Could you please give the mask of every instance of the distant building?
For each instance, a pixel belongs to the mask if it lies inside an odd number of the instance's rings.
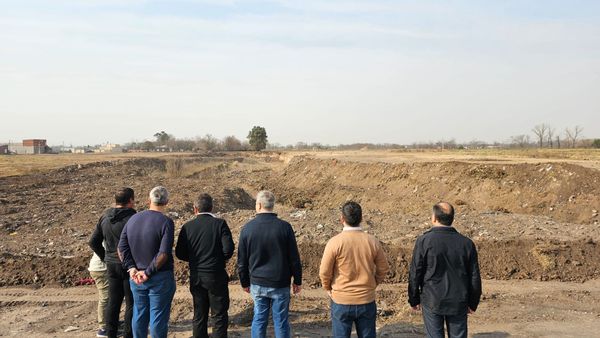
[[[72,153],[76,154],[93,153],[94,151],[95,150],[91,147],[87,146],[83,147],[77,147],[73,148]]]
[[[118,153],[123,152],[123,148],[118,144],[112,144],[108,143],[97,147],[94,151],[94,152],[105,153]]]
[[[26,139],[22,141],[22,144],[8,144],[8,151],[12,153],[21,154],[41,154],[48,153],[52,150],[47,146],[45,139]]]
[[[53,145],[51,148],[54,153],[72,153],[74,148],[73,146],[57,145]]]
[[[0,155],[5,155],[9,153],[8,149],[8,145],[0,145]]]
[[[159,152],[171,152],[172,150],[172,149],[165,145],[163,145],[155,147],[154,151]]]

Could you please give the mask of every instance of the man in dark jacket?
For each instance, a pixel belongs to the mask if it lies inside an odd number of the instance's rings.
[[[434,205],[432,219],[433,227],[418,238],[415,244],[409,276],[409,284],[408,288],[409,302],[414,311],[422,310],[427,337],[444,337],[444,321],[446,324],[449,337],[467,337],[467,314],[473,313],[477,309],[482,291],[477,252],[474,243],[468,238],[460,234],[451,226],[454,219],[454,208],[448,203],[442,202]]]
[[[229,278],[225,267],[226,261],[232,257],[234,248],[231,232],[225,220],[218,218],[211,213],[213,209],[213,200],[211,196],[205,193],[200,195],[194,203],[194,212],[196,217],[183,225],[179,235],[176,247],[176,255],[179,259],[189,262],[190,274],[190,291],[193,297],[194,310],[193,329],[193,338],[208,338],[207,327],[209,307],[214,321],[212,337],[217,338],[227,337],[229,300],[228,284]]]
[[[238,247],[238,271],[241,285],[245,292],[251,293],[254,301],[254,314],[251,331],[253,338],[262,338],[266,336],[269,312],[272,309],[275,334],[277,338],[286,338],[290,336],[290,330],[288,318],[290,298],[290,289],[291,277],[293,276],[293,291],[295,295],[301,291],[302,275],[302,268],[294,232],[290,224],[278,218],[273,211],[275,200],[273,193],[266,191],[260,191],[256,199],[256,217],[245,225],[241,231]]]
[[[124,329],[124,337],[132,337],[131,324],[133,304],[133,300],[129,284],[129,275],[124,269],[118,256],[117,249],[122,230],[130,217],[137,212],[133,209],[135,204],[133,188],[123,188],[115,193],[115,207],[107,209],[101,217],[90,239],[89,244],[93,251],[106,263],[108,279],[108,303],[105,310],[106,326],[106,333],[108,337],[117,337],[119,313],[124,297],[126,302]],[[103,245],[103,241],[106,248]]]

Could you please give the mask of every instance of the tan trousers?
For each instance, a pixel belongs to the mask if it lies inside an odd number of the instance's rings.
[[[98,290],[98,297],[99,297],[97,310],[98,314],[98,323],[100,328],[105,328],[105,320],[104,316],[106,307],[108,302],[108,280],[106,271],[90,271],[90,274],[93,279]]]

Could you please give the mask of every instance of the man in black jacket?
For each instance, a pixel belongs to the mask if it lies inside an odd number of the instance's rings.
[[[302,277],[302,268],[294,232],[290,224],[278,218],[273,211],[275,200],[273,193],[266,191],[260,191],[256,199],[256,217],[245,225],[241,231],[238,246],[238,271],[241,285],[245,292],[251,293],[254,301],[254,315],[251,329],[253,338],[265,338],[270,309],[272,312],[276,338],[286,338],[290,336],[290,330],[288,317],[290,298],[290,289],[291,277],[293,276],[293,291],[295,295],[301,291]]]
[[[107,209],[101,217],[90,239],[89,244],[93,251],[106,263],[109,288],[109,297],[105,312],[107,337],[117,337],[119,313],[123,299],[124,297],[126,303],[124,329],[124,337],[132,337],[131,324],[133,309],[133,300],[129,283],[129,275],[122,265],[117,249],[122,230],[130,217],[137,212],[133,209],[135,202],[133,188],[123,188],[115,193],[115,207]]]
[[[409,284],[408,288],[409,302],[414,311],[422,310],[427,337],[444,337],[444,321],[446,324],[449,337],[467,337],[467,314],[475,312],[479,303],[482,290],[477,253],[474,243],[468,238],[460,234],[451,226],[454,219],[454,208],[448,203],[442,202],[434,205],[432,219],[433,227],[418,238],[415,244],[409,276]]]
[[[180,259],[189,262],[190,274],[190,291],[193,297],[194,310],[193,329],[193,337],[208,337],[207,328],[209,307],[214,323],[212,337],[227,337],[229,298],[228,285],[229,277],[225,268],[226,261],[233,256],[234,246],[230,230],[225,220],[216,217],[211,213],[213,209],[213,200],[211,196],[205,193],[200,195],[194,203],[195,218],[183,225],[179,235],[176,247],[176,256]]]

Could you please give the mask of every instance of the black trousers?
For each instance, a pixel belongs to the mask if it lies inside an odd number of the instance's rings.
[[[214,325],[212,333],[212,338],[222,338],[227,337],[228,321],[228,312],[230,301],[228,287],[228,277],[225,271],[213,274],[199,273],[191,272],[190,281],[190,291],[193,297],[194,312],[193,325],[193,337],[198,338],[209,338],[207,331],[209,308],[211,312],[211,317],[214,321]]]
[[[131,325],[133,310],[133,299],[129,282],[129,274],[125,271],[120,263],[107,263],[107,272],[109,288],[108,287],[109,292],[108,303],[105,312],[106,329],[108,337],[112,338],[117,337],[119,322],[119,315],[122,303],[124,298],[126,304],[124,320],[123,335],[126,338],[133,337]]]

